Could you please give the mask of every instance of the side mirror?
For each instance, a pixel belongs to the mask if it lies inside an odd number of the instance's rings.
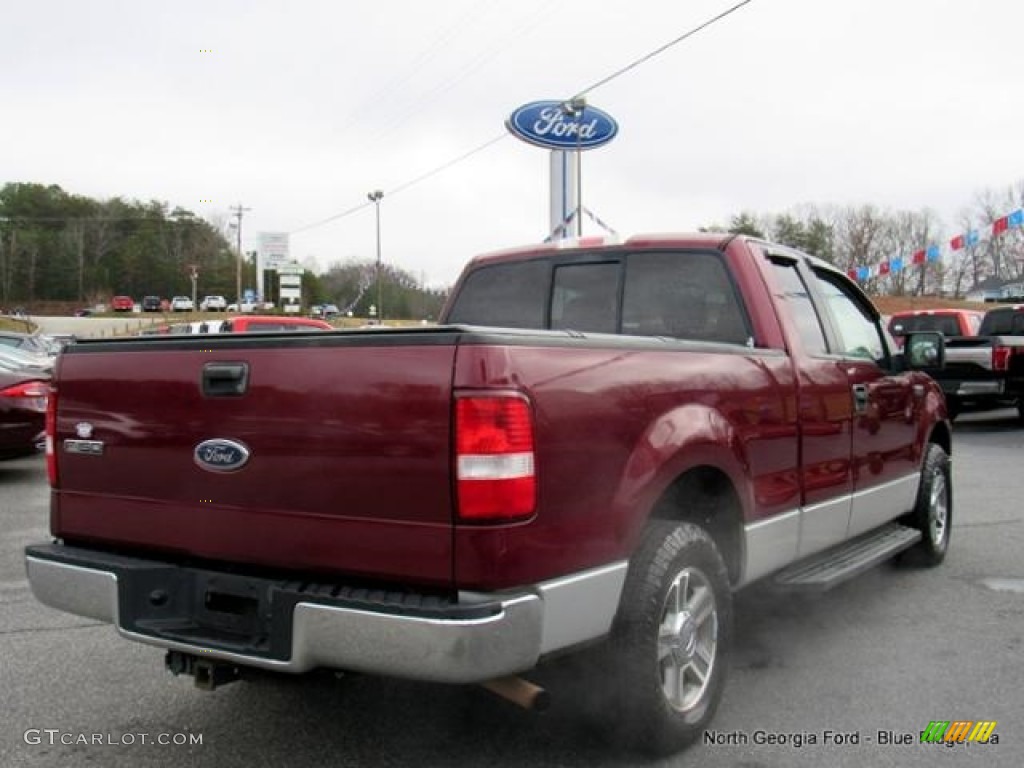
[[[921,332],[908,334],[905,339],[903,348],[907,367],[913,370],[940,370],[944,368],[945,362],[945,352],[944,337],[941,333],[933,332]]]

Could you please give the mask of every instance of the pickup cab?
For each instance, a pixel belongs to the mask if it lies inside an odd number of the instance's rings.
[[[1018,412],[1018,420],[1024,423],[1024,305],[1018,304],[998,307],[985,313],[977,335],[946,339],[945,364],[944,370],[933,372],[945,394],[951,420],[962,412],[1014,406]]]
[[[174,336],[84,341],[64,352],[47,406],[52,540],[26,548],[27,575],[35,596],[48,606],[113,624],[120,637],[166,649],[166,666],[207,689],[245,677],[251,668],[296,674],[324,668],[447,683],[480,684],[524,706],[539,706],[545,697],[525,676],[545,659],[588,646],[595,650],[593,683],[614,733],[648,751],[669,752],[691,742],[707,728],[722,694],[733,643],[733,593],[763,578],[793,591],[825,589],[890,557],[936,566],[948,551],[952,520],[951,432],[941,391],[919,367],[941,365],[941,335],[911,335],[902,354],[891,348],[877,309],[840,270],[800,252],[746,237],[708,233],[567,241],[500,252],[469,262],[436,326],[260,335]]]

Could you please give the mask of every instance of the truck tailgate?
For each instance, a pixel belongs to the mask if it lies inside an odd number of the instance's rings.
[[[121,550],[151,550],[177,556],[277,568],[297,572],[382,576],[411,583],[448,586],[452,577],[452,508],[450,480],[450,398],[455,336],[447,333],[310,334],[297,337],[210,337],[82,344],[64,354],[58,371],[55,451],[58,475],[51,515],[52,534],[68,541],[100,542]],[[224,371],[244,371],[245,383],[241,394],[221,393]],[[239,468],[223,471],[241,455],[230,444],[241,446],[249,457]]]

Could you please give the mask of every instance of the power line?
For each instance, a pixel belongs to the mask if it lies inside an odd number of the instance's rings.
[[[290,231],[289,234],[292,235],[303,232],[346,217],[365,208],[369,207],[373,203],[365,202],[338,213],[321,220],[299,227]],[[393,195],[393,192],[388,193]]]
[[[413,58],[407,67],[408,71],[404,74],[397,75],[372,92],[357,109],[353,110],[338,132],[343,133],[361,120],[374,106],[413,78],[459,33],[460,29],[488,10],[484,4],[475,4],[471,10],[462,14],[451,24],[436,34],[431,42]],[[487,0],[493,4],[496,0]]]
[[[413,186],[482,151],[508,137],[507,133],[503,132],[471,150],[423,174],[397,186],[387,192],[388,197],[399,193]],[[364,202],[333,215],[292,230],[287,234],[292,235],[306,231],[346,217],[371,206],[373,202]]]
[[[502,140],[509,137],[508,132],[503,132],[473,149],[451,160],[436,168],[394,188],[389,194],[393,195],[417,184],[478,153],[483,151]]]
[[[578,92],[574,98],[579,98],[601,87],[658,56],[673,47],[715,24],[749,4],[753,0],[742,0],[729,8],[643,56]],[[497,143],[508,136],[507,132],[503,132],[473,149],[415,178],[387,191],[387,195],[392,196],[440,173]],[[289,234],[300,233],[346,217],[367,207],[372,203],[363,203],[316,222],[291,230]]]
[[[751,2],[753,0],[743,0],[733,6],[656,49],[641,57],[588,87],[578,92],[574,98],[581,97],[660,55],[660,54],[720,21]]]

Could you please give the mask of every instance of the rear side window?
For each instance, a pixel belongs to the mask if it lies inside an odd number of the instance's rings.
[[[709,253],[633,253],[628,256],[623,302],[622,332],[626,334],[664,336],[685,339],[743,344],[748,342],[750,335],[744,313],[726,268],[718,255]]]
[[[483,267],[471,273],[463,284],[447,319],[448,323],[519,328],[544,328],[549,268],[547,260],[536,260]]]

